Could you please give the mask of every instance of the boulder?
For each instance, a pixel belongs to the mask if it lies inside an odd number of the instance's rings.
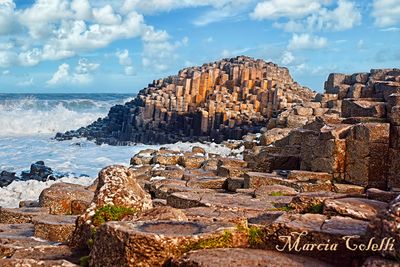
[[[59,215],[48,215],[46,216],[39,216],[34,218],[33,222],[35,229],[35,234],[34,232],[35,237],[55,242],[67,243],[70,239],[75,229],[75,223],[77,216]]]
[[[72,203],[75,201],[79,201],[82,207],[80,208],[76,206],[79,203],[75,202],[74,214],[76,214],[79,210],[84,211],[89,205],[93,199],[94,195],[92,191],[88,190],[83,186],[75,184],[65,183],[56,183],[48,188],[43,190],[39,197],[39,205],[42,207],[46,207],[50,209],[50,214],[54,214],[65,215],[73,214],[72,209]]]
[[[18,178],[14,172],[2,171],[0,174],[0,187],[5,187],[12,183],[13,181],[18,179]]]

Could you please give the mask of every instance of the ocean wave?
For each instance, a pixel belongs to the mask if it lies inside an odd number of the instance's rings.
[[[132,99],[132,98],[109,101],[104,101],[94,100],[86,98],[82,99],[69,99],[55,100],[49,99],[43,100],[30,96],[18,99],[4,99],[0,100],[0,136],[30,135],[45,134],[52,134],[78,128],[87,125],[101,117],[106,116],[108,111],[112,105],[119,103],[123,103]]]

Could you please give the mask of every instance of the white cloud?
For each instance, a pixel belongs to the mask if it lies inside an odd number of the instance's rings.
[[[375,24],[379,27],[387,27],[397,25],[400,23],[400,4],[398,0],[375,0],[373,1],[372,12],[372,16],[373,16],[375,20]]]
[[[7,76],[11,74],[10,70],[4,70],[2,73],[3,76]]]
[[[360,50],[364,50],[365,48],[365,44],[364,40],[360,39],[357,44],[357,49]]]
[[[14,14],[15,6],[16,8],[15,3],[11,0],[0,0],[0,35],[8,34],[9,33],[14,31],[16,27],[16,19]]]
[[[69,73],[70,67],[68,64],[64,63],[59,66],[57,71],[53,74],[52,78],[48,81],[47,82],[48,85],[55,85],[64,82],[70,78],[70,74]]]
[[[282,64],[287,65],[291,63],[295,60],[295,58],[291,52],[289,51],[284,51],[284,53],[282,55],[281,60]]]
[[[100,64],[96,63],[91,63],[85,58],[81,58],[78,62],[78,64],[76,68],[75,67],[75,72],[78,74],[86,74],[90,73],[94,71],[100,67]]]
[[[129,51],[126,49],[122,51],[117,51],[115,54],[119,60],[119,64],[122,66],[124,66],[124,71],[125,75],[130,76],[134,75],[135,74],[134,69],[132,65],[132,60],[130,56],[129,55]]]
[[[143,42],[142,65],[146,68],[150,68],[159,72],[163,72],[169,69],[171,62],[177,60],[178,56],[175,50],[181,47],[187,45],[188,41],[189,41],[188,37],[185,37],[180,41],[173,43],[169,41],[169,38],[148,38],[148,36],[156,36],[156,33],[151,33],[142,38]],[[160,33],[163,37],[165,36],[161,33]],[[154,30],[151,27],[150,30]]]
[[[254,10],[251,14],[251,18],[258,20],[268,19],[289,18],[301,18],[314,12],[318,11],[321,7],[320,1],[316,0],[289,0],[291,1],[283,0],[268,0],[257,4]]]
[[[307,18],[306,23],[308,29],[313,30],[330,30],[339,31],[353,28],[353,27],[361,22],[361,13],[356,7],[354,3],[344,0],[339,0],[335,9],[331,10],[324,8],[320,9],[318,13],[313,14]]]
[[[19,87],[28,87],[34,85],[34,82],[33,78],[28,79],[30,80],[21,81],[16,84]]]
[[[211,36],[203,40],[204,42],[209,43],[213,42],[214,41],[213,36],[212,38]]]
[[[71,8],[75,13],[75,18],[79,20],[87,20],[92,18],[92,9],[90,4],[88,0],[72,0],[71,4]]]
[[[119,60],[119,64],[123,66],[128,66],[132,65],[132,61],[129,55],[129,52],[126,48],[125,50],[116,52],[116,56],[117,56]]]
[[[80,85],[91,83],[93,79],[91,73],[101,65],[97,64],[88,62],[89,61],[84,58],[79,60],[78,64],[76,67],[74,72],[69,71],[71,69],[69,64],[64,63],[59,66],[57,71],[53,74],[52,78],[45,83],[49,86],[56,86],[69,84]]]
[[[289,32],[303,32],[327,30],[340,31],[352,28],[361,22],[361,14],[355,3],[347,0],[338,0],[334,6],[324,6],[329,3],[329,1],[307,0],[296,0],[292,1],[276,0],[269,0],[258,4],[251,15],[252,19],[263,20],[276,20],[280,18],[288,20],[284,22],[276,22],[273,24],[275,27],[283,29]]]
[[[385,32],[396,32],[400,31],[400,28],[398,27],[388,27],[390,28],[385,28],[380,30],[380,31]]]
[[[121,16],[116,14],[115,13],[113,9],[110,5],[106,5],[106,6],[99,8],[94,8],[93,11],[93,16],[96,22],[100,23],[98,24],[109,25],[113,25],[120,24],[121,20]]]
[[[327,39],[322,37],[310,35],[311,34],[293,34],[292,38],[289,43],[288,45],[288,49],[291,50],[310,50],[319,49],[323,48],[327,46]]]

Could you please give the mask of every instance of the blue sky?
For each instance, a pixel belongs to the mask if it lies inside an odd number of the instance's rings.
[[[350,73],[368,71],[372,68],[400,67],[400,0],[372,0],[368,1],[344,0],[190,0],[118,0],[114,1],[94,0],[0,0],[0,94],[17,92],[30,93],[52,92],[56,93],[105,92],[136,93],[154,79],[175,74],[182,68],[239,55],[246,55],[266,60],[288,67],[296,81],[317,91],[323,91],[323,83],[329,73],[334,72]]]

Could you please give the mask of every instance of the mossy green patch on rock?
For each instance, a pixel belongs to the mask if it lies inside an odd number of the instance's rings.
[[[310,206],[302,212],[304,214],[305,213],[322,214],[323,212],[323,203],[317,203],[315,204],[314,204]]]
[[[125,217],[126,216],[130,215],[134,215],[138,212],[137,211],[131,208],[124,207],[120,206],[115,206],[107,205],[97,210],[92,219],[93,225],[97,227],[106,222],[111,221],[119,221]]]
[[[284,194],[282,192],[278,191],[274,191],[270,193],[269,192],[269,196],[284,196]]]
[[[265,233],[261,228],[254,226],[250,226],[248,229],[248,240],[250,247],[257,247],[265,243]]]
[[[89,267],[90,256],[84,256],[79,259],[80,265],[82,267]]]
[[[186,252],[194,250],[206,249],[217,248],[227,248],[231,246],[233,236],[231,232],[227,231],[224,231],[224,232],[221,236],[205,239],[200,240],[194,243],[189,244],[189,245],[184,247],[183,251]]]

